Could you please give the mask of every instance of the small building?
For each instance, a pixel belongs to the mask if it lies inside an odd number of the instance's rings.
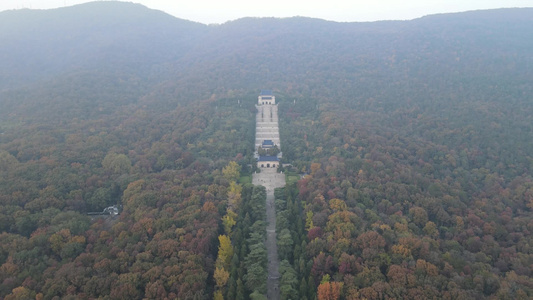
[[[110,215],[118,215],[119,213],[119,207],[118,209],[117,205],[113,205],[113,206],[108,207],[104,209],[103,213],[105,214],[106,213]]]
[[[258,169],[259,168],[275,168],[279,167],[279,160],[277,156],[259,156],[257,164]]]
[[[269,149],[274,147],[275,145],[273,141],[271,140],[264,140],[262,143],[261,148],[265,149]]]
[[[113,205],[106,208],[101,212],[89,212],[86,214],[91,215],[110,215],[115,216],[119,214],[122,206],[117,205]]]
[[[275,97],[272,92],[273,91],[267,90],[262,90],[258,98],[258,105],[275,105]]]

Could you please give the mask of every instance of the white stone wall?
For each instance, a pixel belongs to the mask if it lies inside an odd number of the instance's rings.
[[[278,168],[279,166],[279,162],[275,161],[263,161],[259,162],[258,160],[257,165],[257,167],[260,168]]]
[[[261,94],[258,98],[258,105],[274,105],[276,104],[275,100],[275,96],[271,95],[272,96],[261,96]]]

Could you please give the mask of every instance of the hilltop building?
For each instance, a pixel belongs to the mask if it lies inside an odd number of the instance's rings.
[[[275,97],[270,90],[262,90],[259,96],[258,97],[258,105],[275,105]]]

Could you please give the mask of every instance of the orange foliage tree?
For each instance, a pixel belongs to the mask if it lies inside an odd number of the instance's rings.
[[[322,282],[318,287],[317,294],[318,300],[333,300],[340,299],[341,290],[342,290],[343,283],[337,282]]]

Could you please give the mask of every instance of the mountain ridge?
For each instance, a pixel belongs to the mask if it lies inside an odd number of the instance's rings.
[[[520,38],[533,34],[532,9],[506,9],[435,15],[407,21],[357,22],[336,22],[304,17],[280,18],[244,18],[213,26],[183,20],[138,4],[115,2],[93,2],[70,7],[41,11],[32,10],[1,12],[0,20],[0,60],[5,62],[0,71],[0,91],[21,88],[40,89],[55,77],[73,76],[86,72],[100,73],[121,74],[145,86],[139,97],[157,97],[160,101],[191,100],[226,94],[229,90],[261,89],[263,84],[278,86],[280,91],[290,89],[300,95],[322,93],[321,98],[338,92],[326,88],[311,92],[310,86],[333,80],[351,82],[343,87],[342,95],[359,88],[359,82],[366,82],[365,86],[379,86],[381,80],[396,81],[422,81],[433,72],[455,72],[462,76],[477,76],[482,72],[501,72],[491,67],[495,61],[513,65],[524,75],[531,73],[531,58],[526,54],[533,46],[533,39]],[[440,65],[441,71],[424,67],[423,62]],[[308,76],[312,70],[328,70]]]
[[[42,11],[26,10],[0,13],[0,36],[0,40],[4,46],[0,50],[0,59],[10,63],[0,74],[1,82],[17,85],[13,78],[13,73],[26,72],[20,75],[23,81],[26,76],[42,77],[47,73],[58,74],[62,69],[66,71],[81,68],[88,68],[97,63],[99,68],[110,64],[123,62],[131,65],[134,60],[141,66],[146,59],[151,64],[169,60],[180,55],[191,40],[201,36],[200,31],[205,30],[206,26],[198,23],[178,19],[159,11],[148,9],[141,5],[130,3],[105,3],[93,2],[69,7]],[[0,84],[0,89],[7,86]],[[4,18],[5,14],[12,18]],[[130,53],[133,57],[127,58]]]

